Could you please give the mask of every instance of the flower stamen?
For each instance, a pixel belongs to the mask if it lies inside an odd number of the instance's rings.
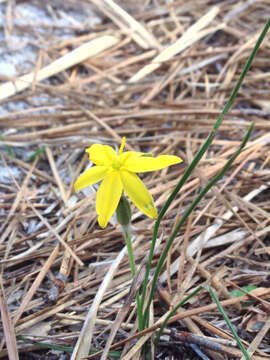
[[[122,142],[118,152],[119,155],[122,155],[123,151],[125,145],[126,137],[123,137],[122,140]]]

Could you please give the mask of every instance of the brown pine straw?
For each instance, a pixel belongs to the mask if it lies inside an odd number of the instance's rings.
[[[270,11],[270,1],[172,1],[78,1],[46,3],[46,13],[55,20],[60,16],[72,20],[65,30],[71,35],[62,37],[56,26],[46,24],[39,18],[25,26],[20,25],[18,7],[25,3],[0,1],[4,11],[3,38],[2,46],[5,55],[17,56],[12,41],[13,35],[20,39],[28,32],[34,41],[35,60],[30,67],[18,66],[16,76],[0,75],[0,95],[1,106],[0,207],[1,294],[2,332],[0,358],[13,358],[49,355],[49,351],[39,349],[37,342],[68,346],[72,349],[71,359],[78,360],[88,355],[89,350],[95,348],[99,353],[88,358],[108,358],[107,351],[117,348],[122,359],[138,359],[142,347],[147,340],[154,354],[153,340],[168,311],[199,286],[210,285],[214,290],[252,359],[269,359],[269,309],[270,203],[269,199],[270,157],[269,111],[270,107],[269,36],[265,38],[245,79],[234,104],[220,128],[211,146],[168,210],[160,226],[152,270],[156,265],[173,228],[204,185],[217,174],[236,150],[252,121],[255,129],[247,145],[223,179],[212,188],[177,235],[159,279],[158,287],[151,308],[149,328],[138,334],[134,292],[141,284],[146,255],[149,251],[154,222],[144,216],[132,205],[132,231],[138,280],[133,282],[121,230],[114,220],[103,230],[98,227],[95,209],[95,187],[74,194],[73,183],[89,164],[85,149],[95,143],[107,144],[117,149],[123,136],[127,137],[126,150],[150,152],[154,155],[173,154],[183,158],[184,163],[159,171],[139,175],[153,196],[159,211],[200,148],[229,97]],[[216,359],[244,359],[220,313],[207,292],[203,290],[186,304],[168,323],[155,356],[187,359],[197,355],[187,351],[192,341],[207,341],[200,348],[208,357]],[[97,25],[79,24],[72,9],[83,11],[87,6],[100,20]],[[233,299],[231,292],[246,286],[256,287],[252,292]],[[30,162],[27,157],[44,146],[44,151]],[[31,5],[42,11],[43,2],[30,1]],[[24,335],[32,344],[16,339],[16,335]],[[175,345],[175,333],[183,343]]]

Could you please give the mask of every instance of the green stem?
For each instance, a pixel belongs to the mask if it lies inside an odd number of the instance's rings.
[[[136,272],[136,267],[135,262],[132,245],[131,238],[130,230],[129,230],[128,226],[122,226],[126,243],[128,252],[129,260],[131,269],[132,277],[134,277]]]
[[[131,235],[129,225],[125,226],[126,225],[122,225],[122,227],[127,247],[129,260],[133,279],[136,273],[136,267],[133,250],[131,239]],[[138,316],[138,327],[139,331],[143,331],[143,313],[142,304],[140,300],[139,292],[137,290],[136,295],[137,310]]]

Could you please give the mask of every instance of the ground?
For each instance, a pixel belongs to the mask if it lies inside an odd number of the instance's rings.
[[[108,341],[115,345],[106,358],[138,359],[144,342],[148,339],[148,353],[153,352],[152,341],[168,311],[201,286],[201,290],[178,309],[165,328],[155,354],[155,359],[227,359],[242,358],[243,354],[234,341],[234,337],[207,286],[216,294],[234,329],[253,359],[270,359],[269,281],[270,255],[269,223],[270,215],[269,186],[270,45],[268,32],[257,53],[233,103],[203,156],[169,207],[161,222],[149,282],[171,234],[192,202],[235,153],[252,123],[254,128],[244,148],[227,171],[202,199],[177,233],[160,274],[150,312],[150,322],[145,333],[137,335],[135,289],[141,290],[140,272],[144,273],[155,221],[146,217],[132,205],[132,237],[138,278],[133,283],[122,231],[114,216],[104,230],[98,226],[95,207],[96,185],[75,193],[73,186],[79,175],[91,165],[84,149],[96,143],[109,145],[116,149],[120,147],[122,136],[126,136],[126,149],[157,155],[166,154],[181,156],[183,162],[156,172],[138,174],[152,194],[159,212],[199,151],[228,100],[269,17],[270,5],[267,0],[249,1],[161,1],[114,2],[110,0],[52,1],[2,1],[0,5],[0,76],[0,191],[1,311],[3,340],[0,357],[14,359],[77,359],[85,357],[90,347],[94,359],[93,350],[103,352]],[[123,313],[123,321],[117,320]]]

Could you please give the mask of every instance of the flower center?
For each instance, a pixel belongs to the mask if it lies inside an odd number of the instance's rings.
[[[115,159],[112,163],[111,165],[114,170],[120,170],[120,169],[122,166],[123,165],[121,161],[119,160],[121,159]]]

